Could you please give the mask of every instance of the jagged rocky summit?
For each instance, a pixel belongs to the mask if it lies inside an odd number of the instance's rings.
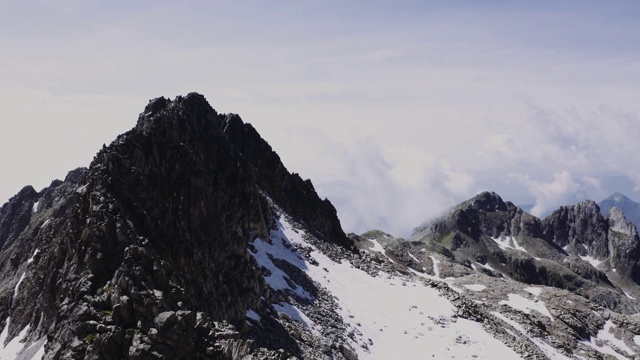
[[[604,218],[597,204],[589,200],[570,206],[563,206],[542,220],[503,200],[495,193],[485,192],[453,208],[447,216],[435,221],[414,236],[408,243],[415,247],[426,248],[451,260],[452,264],[449,269],[440,271],[452,276],[481,272],[492,276],[507,277],[524,283],[549,286],[572,291],[606,307],[627,313],[637,313],[637,305],[627,294],[638,294],[640,279],[640,243],[635,226],[627,220],[619,209],[613,207]],[[394,242],[390,249],[406,247],[407,243]]]
[[[5,329],[0,348],[17,336],[27,343],[23,350],[45,353],[45,359],[143,359],[159,357],[180,359],[230,358],[233,352],[258,352],[258,347],[285,348],[280,354],[264,352],[269,359],[301,354],[295,346],[287,346],[286,331],[272,328],[281,338],[277,347],[263,339],[244,335],[247,309],[260,309],[274,300],[247,248],[247,242],[259,238],[268,239],[276,220],[275,205],[282,212],[293,214],[318,239],[350,249],[350,242],[342,230],[334,208],[329,201],[318,197],[310,181],[288,172],[278,156],[250,125],[243,122],[238,115],[216,113],[202,95],[192,93],[172,100],[159,98],[150,101],[132,130],[120,136],[97,154],[89,167],[71,171],[64,181],[56,181],[38,193],[28,185],[0,209],[0,326]]]

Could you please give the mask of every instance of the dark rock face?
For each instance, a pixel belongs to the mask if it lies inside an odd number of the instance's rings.
[[[638,289],[640,244],[635,226],[626,220],[622,212],[614,208],[605,219],[601,214],[598,205],[592,201],[586,201],[570,206],[561,207],[543,220],[534,217],[508,202],[504,202],[497,194],[485,192],[453,208],[448,216],[439,219],[402,246],[395,245],[387,248],[388,252],[401,261],[404,253],[425,247],[431,251],[441,254],[455,263],[474,269],[479,272],[495,276],[505,276],[524,283],[550,286],[571,291],[584,296],[603,306],[623,312],[635,312],[635,306],[631,305],[621,289]],[[462,276],[466,272],[456,271],[448,276]],[[406,265],[412,267],[410,260]]]
[[[592,256],[597,259],[604,259],[609,255],[608,250],[608,239],[607,237],[608,225],[604,217],[600,214],[600,210],[595,202],[589,200],[570,206],[564,206],[554,212],[544,220],[544,235],[546,240],[557,244],[562,247],[569,245],[575,247],[579,254]]]
[[[176,359],[227,358],[257,351],[258,346],[235,334],[229,339],[227,325],[215,325],[222,321],[244,327],[246,309],[258,309],[265,286],[253,259],[247,252],[247,242],[259,237],[267,238],[273,225],[272,200],[301,219],[324,240],[347,246],[351,243],[341,230],[335,209],[328,201],[319,199],[310,182],[288,172],[277,156],[253,128],[234,115],[218,115],[200,94],[192,94],[172,100],[161,98],[150,101],[134,129],[120,136],[96,155],[89,168],[72,171],[63,182],[57,181],[39,193],[27,186],[0,209],[0,323],[4,325],[11,316],[10,336],[30,325],[32,342],[46,336],[47,358],[92,359],[146,359],[161,354]],[[18,292],[14,290],[21,273],[25,275]],[[271,356],[265,349],[265,358],[282,358],[283,353]]]
[[[16,195],[9,200],[0,210],[0,241],[0,249],[10,246],[18,236],[28,225],[33,211],[33,206],[38,196],[37,192],[30,186],[26,186]]]
[[[244,124],[238,115],[232,114],[226,116],[223,122],[224,132],[230,142],[234,147],[251,165],[259,175],[256,180],[260,188],[265,192],[288,213],[297,215],[300,220],[318,231],[320,236],[332,242],[345,246],[353,246],[352,242],[348,240],[341,227],[335,208],[327,199],[321,200],[318,196],[310,180],[304,180],[296,173],[290,174],[281,162],[279,157],[250,124]]]

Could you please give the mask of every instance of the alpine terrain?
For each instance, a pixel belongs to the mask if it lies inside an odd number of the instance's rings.
[[[615,207],[621,210],[625,215],[625,217],[637,227],[640,226],[640,203],[635,202],[624,195],[616,192],[610,196],[598,203],[603,214],[606,215],[611,208]]]
[[[376,229],[360,235],[343,233],[334,205],[318,196],[311,182],[289,172],[267,142],[236,114],[217,114],[202,95],[193,93],[173,99],[157,98],[150,101],[132,129],[101,149],[87,168],[77,168],[41,191],[26,186],[0,208],[0,359],[450,359],[626,359],[640,357],[640,241],[635,225],[615,206],[603,213],[593,200],[561,208],[542,220],[487,191],[451,209],[445,216],[416,229],[411,239],[401,239]]]

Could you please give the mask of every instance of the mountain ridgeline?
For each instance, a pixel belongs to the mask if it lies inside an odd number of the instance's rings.
[[[218,114],[201,95],[193,93],[183,97],[152,99],[140,115],[134,128],[100,149],[88,168],[79,168],[39,192],[28,185],[0,208],[0,359],[40,360],[77,359],[203,359],[250,360],[316,359],[329,360],[443,358],[506,359],[601,359],[610,356],[621,359],[640,356],[640,239],[635,225],[625,215],[635,207],[619,194],[598,205],[591,200],[560,208],[542,220],[486,191],[452,208],[447,215],[415,229],[411,240],[399,239],[376,229],[360,235],[343,233],[334,205],[318,196],[311,182],[289,172],[267,142],[236,114]]]
[[[629,293],[637,293],[640,282],[640,242],[636,228],[618,208],[612,208],[605,218],[596,203],[590,200],[569,206],[563,206],[544,219],[538,219],[509,202],[505,202],[495,193],[485,192],[451,209],[449,214],[418,230],[409,242],[395,241],[386,248],[392,253],[399,254],[413,248],[416,253],[423,248],[443,255],[452,261],[449,267],[439,270],[447,276],[459,276],[476,272],[480,272],[499,277],[508,277],[523,283],[544,285],[569,290],[582,295],[606,307],[629,313],[637,312],[637,304],[626,296],[623,289]]]
[[[305,224],[320,239],[346,247],[350,246],[331,203],[318,197],[310,181],[288,172],[277,155],[249,124],[243,123],[239,116],[217,114],[201,95],[193,93],[173,100],[158,98],[150,101],[133,129],[99,151],[89,167],[71,171],[64,181],[56,181],[38,193],[28,185],[0,209],[0,324],[6,327],[10,338],[29,326],[29,342],[46,341],[46,355],[51,359],[110,358],[147,358],[154,352],[169,358],[211,358],[223,354],[215,345],[213,321],[243,326],[248,308],[260,308],[260,299],[268,296],[263,279],[247,249],[247,242],[259,237],[267,239],[274,224],[273,202]]]

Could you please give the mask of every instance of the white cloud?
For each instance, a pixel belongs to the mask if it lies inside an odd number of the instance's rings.
[[[594,177],[586,176],[582,178],[583,183],[597,190],[599,190],[601,189],[602,181]]]
[[[535,196],[535,203],[530,212],[535,216],[542,217],[555,210],[558,206],[572,204],[584,197],[584,191],[583,186],[574,180],[568,171],[562,171],[553,174],[553,178],[550,182],[545,182],[533,179],[528,176],[514,173],[509,175],[523,184],[530,193]]]
[[[376,228],[384,230],[398,236],[408,237],[414,227],[420,224],[425,220],[439,215],[451,206],[475,194],[478,190],[471,175],[463,171],[452,168],[446,160],[436,160],[434,156],[418,148],[414,150],[406,146],[395,148],[384,148],[375,141],[367,138],[359,138],[350,150],[342,149],[335,152],[342,154],[336,165],[340,167],[339,176],[315,176],[313,181],[321,195],[330,197],[336,207],[345,231],[359,233]],[[331,140],[315,138],[322,144]]]

